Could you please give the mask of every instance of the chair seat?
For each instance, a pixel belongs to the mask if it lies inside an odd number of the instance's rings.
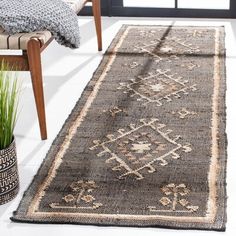
[[[21,33],[10,35],[4,31],[4,29],[0,27],[0,49],[7,49],[18,50],[16,49],[26,50],[27,48],[27,44],[30,39],[35,38],[39,39],[42,45],[46,43],[52,36],[51,32],[49,31],[37,31],[30,33]],[[77,13],[82,9],[87,0],[62,0],[65,2]]]
[[[79,13],[81,9],[82,9],[84,5],[87,1],[88,0],[62,0],[65,2],[77,13]]]

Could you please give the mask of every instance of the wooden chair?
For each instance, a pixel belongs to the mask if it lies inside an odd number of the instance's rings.
[[[46,117],[45,112],[45,108],[43,86],[42,72],[41,59],[41,53],[50,43],[53,39],[52,34],[48,31],[37,32],[16,34],[14,35],[8,35],[0,26],[0,50],[4,49],[15,50],[19,49],[22,50],[22,55],[0,55],[0,63],[3,61],[10,65],[17,66],[17,70],[24,71],[30,71],[32,84],[35,100],[40,130],[42,140],[48,139],[47,138]],[[62,0],[71,5],[72,9],[78,14],[81,10],[88,2],[92,2],[92,7],[97,37],[98,49],[101,52],[102,48],[101,17],[100,0]]]

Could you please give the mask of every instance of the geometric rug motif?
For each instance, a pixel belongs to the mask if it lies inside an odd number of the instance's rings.
[[[154,103],[158,106],[162,106],[164,102],[171,102],[172,99],[179,98],[183,95],[188,95],[190,92],[197,91],[196,84],[192,85],[187,85],[188,81],[180,77],[175,78],[175,75],[169,74],[169,70],[162,71],[161,69],[157,69],[156,73],[149,73],[146,77],[139,76],[135,79],[131,79],[128,83],[120,83],[120,87],[117,89],[123,89],[125,93],[129,93],[131,97],[137,97],[137,100],[143,102],[143,106],[147,106],[150,103]]]
[[[111,170],[118,171],[126,171],[118,177],[121,179],[129,175],[133,175],[136,179],[140,180],[145,177],[139,172],[146,168],[148,173],[152,173],[156,171],[155,165],[164,166],[168,165],[169,159],[178,159],[181,157],[178,153],[182,151],[186,153],[191,152],[190,144],[181,145],[178,141],[182,136],[176,135],[173,139],[169,136],[172,130],[166,129],[166,126],[158,121],[158,119],[152,119],[148,121],[142,118],[139,125],[129,124],[129,130],[119,129],[116,134],[109,134],[105,137],[108,139],[104,141],[94,140],[95,145],[90,148],[90,150],[97,149],[101,151],[97,154],[98,157],[107,156],[106,164],[115,163],[115,165]]]

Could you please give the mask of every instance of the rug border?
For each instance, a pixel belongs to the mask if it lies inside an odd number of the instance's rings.
[[[68,222],[54,221],[37,221],[24,219],[25,213],[30,202],[33,198],[31,193],[35,192],[36,187],[38,183],[42,179],[44,179],[44,175],[39,176],[41,172],[46,172],[42,170],[48,168],[53,161],[56,154],[59,148],[58,147],[63,143],[64,139],[67,134],[71,124],[76,118],[72,114],[76,111],[80,113],[93,89],[92,88],[99,78],[101,74],[99,69],[107,64],[109,60],[109,51],[114,48],[120,38],[120,37],[129,26],[145,27],[146,25],[140,25],[124,24],[120,29],[104,54],[102,60],[93,74],[92,78],[85,87],[85,88],[80,98],[76,103],[71,113],[65,122],[63,126],[54,140],[48,152],[36,174],[24,194],[16,211],[13,212],[13,217],[9,218],[15,222],[35,223],[44,224],[70,224],[87,225],[110,226],[119,226],[142,227],[158,227],[171,229],[206,230],[225,231],[226,216],[226,193],[226,183],[227,149],[226,120],[220,121],[219,125],[223,126],[224,134],[222,133],[224,143],[226,148],[222,149],[225,159],[223,164],[225,164],[221,166],[221,171],[217,176],[223,176],[224,183],[221,184],[225,187],[220,188],[222,190],[220,194],[225,196],[222,200],[224,204],[222,207],[224,219],[221,228],[209,228],[194,227],[188,228],[189,226],[184,227],[178,226],[177,227],[178,223],[173,226],[167,226],[159,224],[149,225],[137,225],[137,223],[133,225],[119,224],[120,225],[115,224],[87,223],[66,221]],[[226,72],[225,55],[221,60],[223,71],[221,75],[221,85],[223,84],[225,87],[224,93],[222,94],[224,101],[221,105],[223,106],[222,111],[225,119],[226,115]],[[211,28],[215,29],[218,28],[224,28],[224,26],[174,26],[174,28],[181,28],[188,27],[197,28],[195,27],[204,28]],[[225,40],[220,40],[224,43],[221,46],[221,50],[224,50],[224,56],[226,53],[225,44]],[[148,25],[150,27],[170,27],[170,25]],[[221,37],[225,38],[225,31],[221,29]],[[168,224],[172,223],[167,221],[167,225]],[[208,225],[203,223],[198,223],[201,224]],[[22,213],[24,216],[20,216]],[[158,220],[160,222],[164,221]],[[182,225],[184,223],[179,223]],[[219,191],[218,187],[217,191]]]

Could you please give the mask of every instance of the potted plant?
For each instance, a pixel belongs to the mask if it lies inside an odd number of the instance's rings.
[[[15,139],[13,133],[16,121],[17,116],[17,112],[19,93],[19,88],[16,76],[13,72],[9,71],[8,65],[3,62],[0,65],[0,205],[8,202],[14,198],[17,194],[19,189],[19,181],[17,165],[17,156],[16,152]]]

